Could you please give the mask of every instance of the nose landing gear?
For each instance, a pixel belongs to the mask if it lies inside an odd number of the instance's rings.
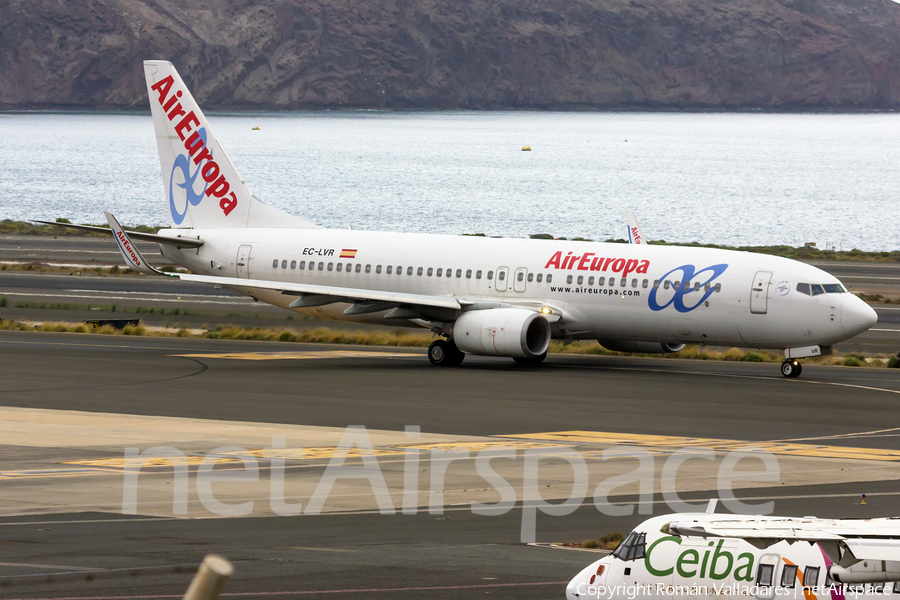
[[[802,366],[797,359],[786,359],[781,366],[781,372],[784,377],[793,378],[799,377],[802,371]]]

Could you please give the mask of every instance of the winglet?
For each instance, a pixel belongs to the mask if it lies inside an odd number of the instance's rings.
[[[641,228],[633,211],[626,209],[625,211],[627,226],[628,224],[628,239],[630,244],[646,244]]]
[[[122,228],[114,216],[108,212],[104,212],[120,251],[126,263],[129,267],[141,272],[149,274],[169,275],[160,271],[149,265],[140,252]]]

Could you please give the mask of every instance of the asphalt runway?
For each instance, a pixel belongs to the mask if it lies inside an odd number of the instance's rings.
[[[820,485],[783,481],[775,487],[738,490],[737,497],[776,500],[776,514],[857,517],[895,515],[900,488],[900,415],[900,370],[808,366],[797,381],[781,378],[777,364],[732,363],[615,357],[552,355],[540,369],[528,369],[505,359],[469,357],[459,369],[435,369],[422,350],[168,338],[149,338],[1,331],[0,336],[0,406],[37,411],[79,411],[93,415],[145,415],[154,419],[181,418],[335,428],[361,424],[372,430],[402,431],[408,424],[434,435],[551,439],[553,432],[606,432],[627,436],[678,436],[672,443],[738,440],[811,455],[809,465],[830,469],[833,483]],[[466,506],[447,505],[443,514],[381,515],[366,509],[313,516],[179,519],[68,510],[0,517],[0,598],[180,598],[198,562],[211,551],[235,560],[236,574],[223,597],[369,595],[388,598],[563,597],[564,583],[597,554],[520,544],[521,506],[500,517],[478,517]],[[75,276],[5,271],[0,272],[0,295],[16,301],[177,308],[202,311],[204,315],[139,315],[152,324],[170,321],[305,326],[312,323],[286,321],[286,313],[260,306],[232,292],[157,278]],[[0,438],[0,510],[30,483],[50,496],[78,487],[62,485],[71,473],[45,458],[58,450],[5,445]],[[47,260],[77,264],[115,264],[119,259],[106,239],[86,239],[0,238],[0,260]],[[646,516],[605,517],[588,500],[569,516],[538,516],[538,542],[578,541],[616,530],[625,533]],[[900,266],[873,263],[816,265],[836,273],[852,290],[891,296],[900,284]],[[837,348],[889,354],[900,350],[900,310],[881,304],[877,327]],[[11,301],[0,313],[5,318],[52,320],[134,316],[132,312],[13,307]],[[83,479],[97,493],[115,496],[109,476]],[[45,469],[37,480],[3,478],[9,469]],[[850,476],[876,463],[883,477]],[[703,506],[710,492],[682,494]],[[47,437],[70,434],[57,424],[47,429]],[[87,447],[84,456],[106,456],[110,451]],[[665,502],[657,495],[653,514],[666,512]],[[58,478],[47,474],[48,464],[59,469]]]
[[[783,379],[776,364],[740,363],[592,356],[551,355],[540,369],[523,368],[510,360],[470,356],[460,369],[433,368],[422,349],[355,348],[372,358],[278,359],[278,353],[345,351],[347,346],[169,338],[150,338],[2,331],[0,335],[0,360],[4,375],[0,387],[0,402],[7,406],[343,427],[359,423],[375,429],[401,430],[407,425],[418,425],[430,432],[472,435],[499,435],[584,429],[585,424],[602,431],[756,440],[825,436],[900,427],[900,370],[807,366],[799,380]],[[900,437],[871,438],[876,447],[900,447]],[[263,360],[216,358],[223,354],[236,354]],[[385,350],[401,356],[380,357]]]

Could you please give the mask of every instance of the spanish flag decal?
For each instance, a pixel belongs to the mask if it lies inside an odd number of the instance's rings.
[[[357,250],[355,249],[342,249],[340,254],[340,258],[348,258],[352,259],[356,257]]]

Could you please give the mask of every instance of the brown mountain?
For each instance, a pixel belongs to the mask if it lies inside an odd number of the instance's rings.
[[[900,4],[887,0],[465,0],[454,2],[395,0],[202,1],[148,0],[0,0],[0,106],[7,108],[102,108],[143,107],[147,101],[140,61],[151,58],[172,60],[203,106],[222,108],[629,108],[884,109],[900,106]]]

